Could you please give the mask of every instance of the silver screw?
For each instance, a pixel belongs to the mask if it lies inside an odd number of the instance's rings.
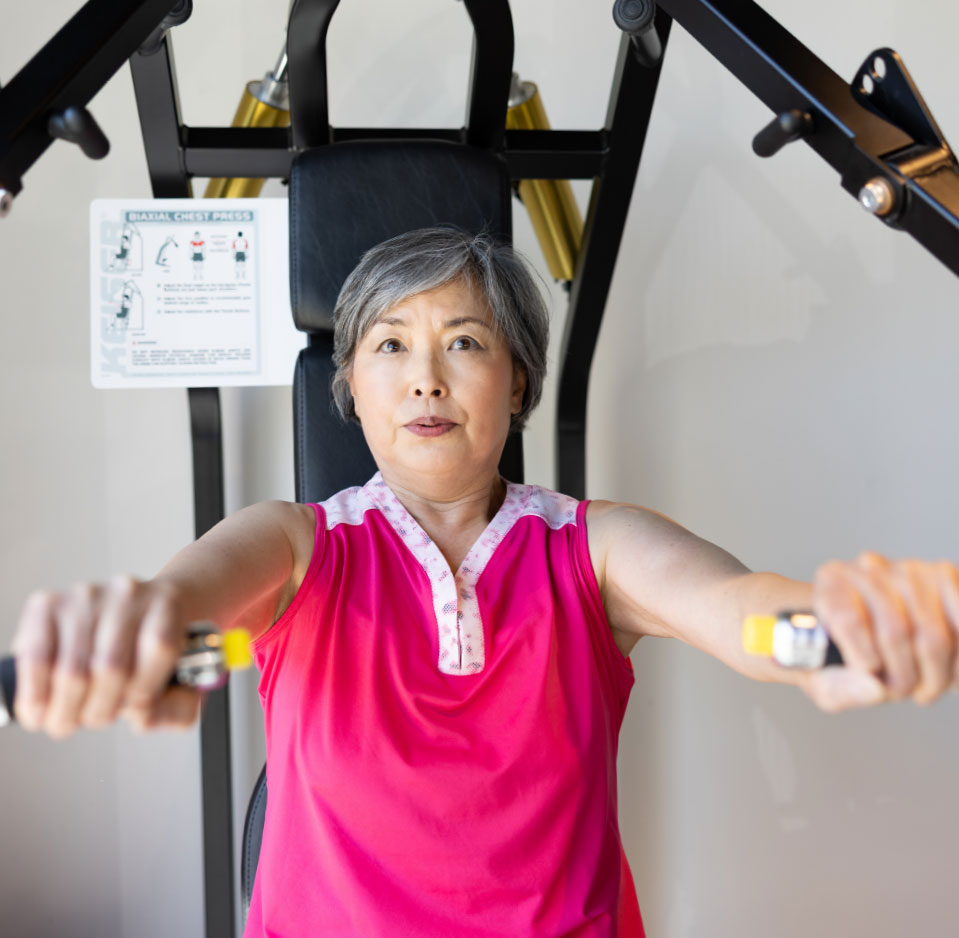
[[[9,213],[13,204],[13,195],[8,191],[0,187],[0,218],[6,217]]]
[[[860,191],[859,200],[863,207],[873,215],[884,216],[891,212],[895,206],[896,198],[895,190],[887,179],[882,177],[875,177],[867,182]]]

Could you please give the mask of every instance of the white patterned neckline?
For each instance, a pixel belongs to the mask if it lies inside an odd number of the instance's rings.
[[[368,508],[376,507],[421,565],[430,582],[439,638],[438,668],[443,673],[453,675],[476,674],[483,670],[486,658],[484,628],[476,593],[476,584],[499,545],[520,517],[536,514],[554,529],[576,522],[576,499],[538,487],[506,482],[506,493],[503,503],[467,553],[455,574],[439,548],[402,504],[378,471],[362,489],[349,489],[325,502],[328,529],[342,522],[358,524]]]

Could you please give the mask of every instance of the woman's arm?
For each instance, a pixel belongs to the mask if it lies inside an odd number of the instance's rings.
[[[753,573],[731,555],[653,511],[629,505],[593,501],[587,512],[591,557],[613,633],[635,640],[644,635],[676,637],[718,658],[740,672],[759,680],[799,684],[821,708],[832,711],[910,695],[919,703],[930,702],[959,680],[956,649],[959,629],[959,574],[952,563],[892,562],[870,553],[848,563],[833,562],[818,568],[813,583],[800,582],[771,573]],[[746,655],[741,648],[741,625],[747,614],[777,614],[785,610],[812,610],[821,618],[843,655],[845,666],[810,673],[785,669],[770,660]]]
[[[273,500],[254,505],[233,514],[176,554],[150,582],[174,589],[178,594],[183,616],[190,622],[201,620],[213,621],[220,629],[243,627],[255,638],[267,631],[290,603],[304,577],[312,555],[315,515],[309,506]]]
[[[305,574],[312,553],[315,517],[310,506],[268,501],[233,514],[181,551],[150,581],[123,576],[102,584],[82,584],[67,590],[35,592],[25,603],[14,641],[17,669],[16,715],[22,726],[62,738],[81,726],[96,727],[112,723],[122,712],[139,728],[163,725],[189,726],[198,712],[199,694],[188,688],[167,687],[191,622],[208,619],[221,628],[245,626],[255,637],[265,632],[288,605]]]

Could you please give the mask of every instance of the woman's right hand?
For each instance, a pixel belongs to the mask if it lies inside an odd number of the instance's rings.
[[[190,726],[199,712],[200,694],[191,688],[168,686],[183,648],[189,624],[183,616],[176,588],[167,582],[138,580],[122,576],[104,584],[83,584],[64,591],[40,591],[31,595],[23,607],[13,645],[18,675],[14,709],[17,720],[25,729],[44,732],[55,738],[64,738],[79,728],[103,727],[123,715],[137,731],[162,726]]]

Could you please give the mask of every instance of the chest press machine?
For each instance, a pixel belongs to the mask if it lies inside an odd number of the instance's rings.
[[[358,427],[334,419],[329,404],[332,341],[331,314],[341,284],[364,251],[387,238],[428,224],[447,223],[511,238],[510,190],[517,186],[548,256],[561,255],[566,263],[550,267],[569,289],[569,308],[561,346],[557,422],[558,489],[581,499],[585,493],[585,414],[589,372],[673,19],[772,109],[775,118],[753,139],[753,152],[766,158],[800,138],[840,173],[842,187],[885,224],[905,231],[959,275],[959,164],[900,58],[890,48],[871,52],[848,84],[750,0],[615,0],[612,17],[623,32],[605,119],[597,131],[551,130],[521,84],[512,76],[513,36],[509,0],[463,0],[475,32],[466,123],[462,129],[370,129],[329,126],[324,39],[339,0],[297,0],[292,4],[286,48],[276,68],[246,96],[232,128],[186,127],[180,116],[170,30],[190,18],[193,0],[90,0],[0,92],[0,217],[9,214],[25,173],[56,137],[75,143],[91,158],[105,157],[110,144],[85,105],[126,61],[130,62],[154,197],[191,197],[191,177],[213,177],[208,195],[254,195],[263,176],[290,181],[291,301],[295,324],[310,337],[295,366],[294,393],[296,500],[317,501],[371,476],[375,468]],[[221,690],[210,697],[201,729],[206,927],[208,938],[227,938],[235,933],[228,697]],[[189,389],[197,537],[224,516],[219,392]],[[242,895],[249,905],[266,803],[265,769],[250,801],[243,844]],[[583,232],[569,215],[569,196],[519,185],[526,180],[594,180]],[[500,468],[507,478],[523,480],[522,444],[511,436]]]

